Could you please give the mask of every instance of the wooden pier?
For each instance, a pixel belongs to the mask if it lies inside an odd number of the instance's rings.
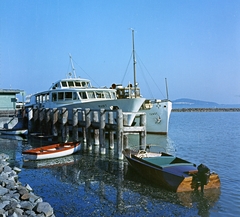
[[[73,142],[74,141],[79,141],[79,133],[81,130],[82,136],[82,143],[86,144],[88,150],[92,150],[92,145],[99,146],[99,150],[101,154],[106,154],[106,148],[114,149],[114,140],[115,142],[114,134],[116,137],[116,144],[118,159],[123,159],[122,150],[128,146],[128,134],[137,133],[139,134],[139,149],[145,149],[146,145],[146,114],[141,112],[135,113],[137,117],[140,116],[140,122],[139,126],[127,126],[128,115],[133,113],[123,113],[121,109],[115,110],[109,110],[101,109],[97,110],[85,109],[75,109],[69,110],[65,108],[58,109],[56,108],[52,109],[44,108],[28,108],[27,111],[29,133],[34,132],[39,132],[56,137],[61,138],[61,142],[67,141],[71,132]],[[108,148],[106,142],[106,134],[108,137]]]

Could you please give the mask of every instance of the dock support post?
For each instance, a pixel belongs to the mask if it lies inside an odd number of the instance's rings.
[[[128,148],[128,135],[126,134],[124,134],[123,139],[123,149]]]
[[[140,150],[145,150],[146,148],[146,114],[144,113],[145,114],[141,114],[140,117],[140,126],[144,127],[144,132],[143,130],[140,134]]]
[[[52,118],[52,134],[54,137],[58,137],[58,125],[57,127],[58,122],[59,110],[57,108],[53,108],[52,113],[51,120]]]
[[[122,155],[123,145],[123,114],[121,109],[118,109],[117,114],[117,151],[118,159],[123,159],[123,153]]]
[[[44,122],[45,116],[45,109],[44,108],[40,108],[39,111],[39,129],[40,133],[44,133],[43,132],[45,128]]]
[[[62,138],[62,142],[67,142],[69,138],[69,129],[67,125],[68,117],[68,110],[66,108],[62,108],[61,111],[61,126]]]
[[[39,112],[38,108],[34,108],[33,110],[33,114],[34,126],[33,126],[35,133],[38,129],[37,128],[37,122],[39,118]]]
[[[95,146],[99,146],[100,142],[99,141],[99,128],[95,128],[93,129],[94,139],[94,144]],[[98,123],[99,121],[99,112],[97,111],[93,111],[93,122]]]
[[[128,125],[128,114],[123,114],[123,125],[126,126]]]
[[[72,137],[73,141],[79,141],[78,134],[78,109],[74,108],[72,114],[73,115],[72,118]]]
[[[106,120],[105,111],[104,109],[100,109],[100,127],[99,131],[100,141],[100,154],[106,154],[105,139],[105,122]]]
[[[79,119],[78,121],[80,121],[79,124],[81,125],[82,135],[82,150],[86,151],[87,149],[87,141],[86,128],[86,119],[85,110],[82,109],[78,111],[78,115]],[[84,122],[85,124],[83,124]]]
[[[109,131],[109,149],[113,150],[114,148],[114,132],[111,128]],[[110,125],[111,127],[113,124],[113,112],[109,112],[108,115],[108,122]]]
[[[86,130],[87,146],[88,150],[92,150],[91,134],[91,113],[89,108],[86,108],[85,111],[85,116],[86,124],[85,128]]]
[[[27,108],[27,112],[28,122],[28,130],[30,133],[33,132],[33,108]]]
[[[51,116],[51,111],[48,107],[46,110],[45,108],[45,125],[46,126],[45,129],[46,127],[45,132],[47,135],[50,135],[51,129],[51,122],[50,124]]]

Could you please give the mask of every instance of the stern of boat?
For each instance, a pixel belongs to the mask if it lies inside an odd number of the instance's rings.
[[[184,178],[183,180],[178,187],[177,186],[176,192],[196,191],[201,190],[201,183],[197,178],[197,170],[195,173],[190,176]],[[219,175],[215,173],[211,173],[209,177],[208,183],[204,185],[204,189],[209,189],[220,188],[221,185]]]

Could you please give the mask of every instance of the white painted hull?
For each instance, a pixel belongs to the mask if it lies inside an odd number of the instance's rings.
[[[142,109],[139,111],[147,113],[146,114],[146,129],[147,133],[158,134],[166,135],[168,132],[169,121],[172,108],[172,104],[171,101],[168,100],[162,101],[159,100],[159,102],[155,101],[152,101],[152,107],[149,109]],[[139,123],[139,119],[138,117],[134,120],[138,123]]]
[[[62,157],[70,155],[80,150],[80,146],[78,146],[74,148],[73,149],[64,151],[57,153],[52,153],[52,154],[50,153],[45,155],[29,156],[30,158],[27,159],[32,160],[38,160],[49,159]]]

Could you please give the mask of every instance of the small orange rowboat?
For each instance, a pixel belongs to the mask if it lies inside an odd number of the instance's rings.
[[[22,152],[25,161],[26,160],[41,160],[55,158],[61,157],[73,154],[81,149],[81,145],[80,142],[68,142],[66,143],[59,143],[41,147],[36,148],[28,150]]]

